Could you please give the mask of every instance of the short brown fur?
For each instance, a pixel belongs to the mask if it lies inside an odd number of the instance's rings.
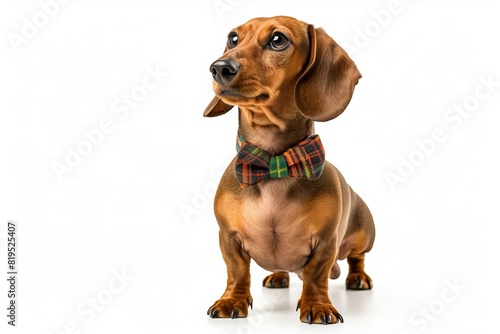
[[[287,178],[266,180],[248,188],[241,188],[235,176],[233,159],[223,175],[215,197],[215,213],[220,229],[220,248],[227,267],[228,278],[225,293],[207,310],[210,317],[246,317],[252,302],[250,291],[250,260],[252,259],[265,269],[274,272],[263,280],[264,286],[272,288],[289,287],[289,272],[296,272],[303,281],[303,291],[297,305],[300,310],[300,320],[304,322],[329,324],[343,321],[342,315],[333,307],[328,295],[328,278],[337,278],[341,273],[336,261],[347,258],[349,269],[346,284],[347,289],[363,290],[372,288],[372,281],[364,270],[364,256],[373,246],[375,231],[372,217],[365,203],[350,187],[336,168],[327,162],[320,178],[314,181],[297,178]],[[313,122],[331,120],[343,112],[351,98],[356,84],[361,76],[354,63],[340,46],[321,29],[289,17],[255,18],[234,29],[231,36],[238,35],[237,45],[228,45],[222,57],[217,60],[237,63],[237,73],[227,80],[214,80],[215,97],[203,114],[209,117],[222,115],[236,105],[239,109],[239,133],[249,142],[276,156],[315,132]],[[290,39],[287,47],[281,50],[271,49],[269,40],[277,31]]]

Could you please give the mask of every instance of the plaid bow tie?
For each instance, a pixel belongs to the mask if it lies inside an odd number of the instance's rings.
[[[288,176],[293,177],[299,177],[314,180],[320,177],[323,170],[325,159],[325,153],[320,139],[318,135],[313,135],[305,139],[295,146],[291,147],[282,154],[277,156],[272,156],[267,152],[244,140],[240,134],[237,147],[238,151],[235,163],[235,171],[236,177],[242,188],[254,185],[266,179],[273,178],[279,178]]]

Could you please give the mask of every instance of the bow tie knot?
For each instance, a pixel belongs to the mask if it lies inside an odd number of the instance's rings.
[[[242,188],[254,185],[266,179],[272,178],[291,177],[299,177],[314,180],[320,177],[323,170],[325,159],[325,153],[320,139],[318,135],[312,135],[285,151],[282,155],[272,156],[266,151],[246,141],[240,136],[237,148],[238,152],[235,163],[235,174]]]

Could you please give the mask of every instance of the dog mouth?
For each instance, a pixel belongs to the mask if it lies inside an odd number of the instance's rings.
[[[224,101],[229,102],[232,104],[237,104],[256,103],[254,102],[262,103],[266,101],[270,98],[269,94],[265,92],[256,94],[245,94],[241,92],[237,91],[233,89],[221,89],[216,95]]]

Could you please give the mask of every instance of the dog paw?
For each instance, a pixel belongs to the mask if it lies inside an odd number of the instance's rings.
[[[208,309],[207,314],[212,318],[230,318],[234,319],[247,317],[248,313],[248,307],[252,308],[252,297],[246,298],[222,298],[217,301]]]
[[[347,276],[346,281],[346,288],[350,290],[368,290],[373,288],[373,284],[371,279],[366,273],[362,272],[359,272],[355,273],[351,273]]]
[[[269,288],[288,288],[289,286],[289,280],[290,282],[289,274],[286,272],[276,272],[266,277],[263,281],[263,286]]]
[[[334,324],[339,322],[342,323],[344,322],[343,318],[337,310],[333,306],[331,303],[321,302],[307,302],[300,299],[297,305],[297,310],[301,309],[300,310],[300,321],[310,324]]]

